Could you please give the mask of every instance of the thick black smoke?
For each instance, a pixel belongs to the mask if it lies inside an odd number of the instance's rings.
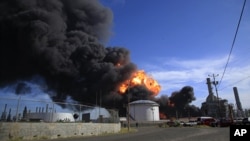
[[[112,26],[113,15],[110,9],[103,6],[96,0],[0,0],[0,87],[4,87],[19,80],[29,80],[38,75],[44,78],[48,86],[45,91],[53,90],[56,93],[50,96],[55,101],[66,101],[68,97],[80,103],[86,103],[95,104],[97,96],[102,97],[103,101],[103,105],[122,107],[122,103],[126,101],[126,95],[117,94],[117,89],[118,85],[128,78],[136,69],[136,65],[130,62],[130,54],[127,49],[120,47],[111,47],[105,48],[103,45],[108,39],[111,34],[110,30]],[[132,88],[130,92],[135,91],[135,97],[132,96],[133,99],[150,97],[151,93],[143,88]],[[28,93],[31,90],[23,82],[17,85],[16,94]]]
[[[174,104],[175,108],[176,106],[178,110],[179,109],[182,108],[186,106],[194,100],[195,100],[193,88],[190,86],[186,86],[184,87],[179,91],[173,92],[169,100],[170,100],[171,103]]]
[[[176,117],[176,116],[180,117],[195,116],[199,116],[200,114],[200,109],[195,106],[190,104],[196,99],[194,95],[194,91],[192,87],[190,86],[184,86],[180,91],[176,91],[172,93],[170,97],[169,97],[166,95],[161,96],[161,97],[156,99],[156,100],[160,105],[160,109],[159,107],[160,112],[168,116],[169,117]]]
[[[65,102],[69,98],[80,103],[87,104],[95,104],[97,99],[101,99],[102,106],[106,106],[120,109],[120,114],[126,114],[124,106],[128,103],[128,98],[132,101],[142,99],[149,99],[154,100],[160,103],[173,102],[178,110],[184,107],[194,99],[193,95],[193,91],[190,87],[184,88],[179,92],[174,92],[170,98],[166,97],[155,99],[152,93],[142,86],[137,86],[129,89],[122,95],[117,93],[117,88],[123,81],[128,79],[133,72],[137,69],[135,64],[130,61],[130,52],[126,49],[122,47],[104,47],[103,45],[108,39],[111,34],[113,15],[110,9],[103,6],[96,0],[0,0],[0,87],[4,87],[12,84],[18,82],[16,86],[16,94],[26,94],[31,92],[31,88],[27,84],[21,81],[37,81],[37,83],[43,85],[38,78],[42,78],[46,83],[46,87],[42,86],[45,92],[53,91],[54,93],[49,93],[52,99],[57,102]],[[161,104],[161,110],[167,113],[166,108],[169,108],[168,104]]]

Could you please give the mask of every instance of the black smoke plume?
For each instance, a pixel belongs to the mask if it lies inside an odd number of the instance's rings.
[[[104,47],[103,45],[108,39],[111,34],[110,30],[112,26],[113,15],[110,9],[101,5],[98,0],[0,0],[0,87],[4,87],[20,80],[27,81],[31,80],[35,76],[41,76],[46,82],[47,86],[45,91],[52,90],[56,92],[50,96],[55,101],[65,102],[68,97],[80,103],[96,104],[96,97],[101,97],[103,101],[103,105],[122,107],[125,100],[126,102],[126,95],[121,95],[117,93],[117,88],[119,84],[128,79],[131,74],[137,69],[135,64],[130,61],[130,52],[126,49],[122,47]],[[142,98],[149,97],[150,93],[144,88],[131,88],[131,91],[136,91],[137,97]],[[30,91],[29,87],[23,83],[19,83],[16,89],[16,94],[22,94]],[[141,94],[140,90],[146,93]]]
[[[194,100],[191,88],[184,88],[179,92],[175,93],[169,98],[166,96],[159,99],[152,97],[152,93],[142,86],[133,87],[129,89],[122,95],[117,93],[117,88],[123,81],[128,79],[133,72],[137,70],[136,65],[130,62],[130,53],[126,48],[120,47],[104,47],[104,43],[110,38],[113,18],[112,11],[108,8],[103,6],[96,0],[0,0],[0,88],[19,82],[16,86],[16,94],[26,94],[31,92],[31,88],[25,83],[20,81],[29,81],[33,82],[37,81],[41,86],[45,92],[53,91],[54,93],[48,93],[54,102],[66,102],[68,98],[83,104],[96,104],[97,99],[101,99],[102,106],[106,106],[119,109],[121,114],[125,115],[125,108],[129,97],[130,101],[142,99],[147,99],[154,100],[160,103],[165,103],[170,101],[176,104],[179,109]],[[170,106],[161,104],[162,110],[168,113],[166,110]],[[39,77],[45,81],[46,85],[40,82]]]
[[[168,95],[163,95],[159,98],[156,99],[156,100],[160,105],[159,109],[161,113],[167,116],[168,118],[173,117],[183,117],[194,116],[198,116],[201,114],[199,108],[193,105],[189,105],[196,99],[194,95],[194,91],[192,87],[190,86],[184,86],[180,91],[176,91],[172,93],[170,97],[166,96]]]

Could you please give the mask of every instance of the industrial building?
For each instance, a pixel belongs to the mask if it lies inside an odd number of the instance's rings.
[[[34,112],[30,112],[32,111],[27,112],[27,108],[25,106],[23,113],[23,119],[21,120],[32,121],[36,121],[53,122],[74,122],[75,120],[73,116],[75,114],[71,113],[58,113],[54,110],[49,110],[48,103],[44,109],[44,107],[36,107],[36,111]],[[44,110],[45,109],[45,112]]]
[[[228,100],[219,98],[218,94],[217,96],[214,95],[212,87],[212,84],[216,85],[216,82],[211,82],[209,77],[208,79],[207,77],[208,94],[208,95],[205,102],[202,103],[201,110],[203,115],[205,116],[209,116],[219,118],[224,117],[228,118],[229,116],[229,107]]]
[[[233,104],[229,104],[228,101],[229,100],[219,98],[218,94],[218,92],[216,97],[213,93],[212,84],[216,85],[218,84],[214,81],[212,81],[211,83],[210,78],[207,78],[208,93],[209,93],[207,97],[205,102],[202,103],[201,110],[203,115],[206,116],[210,116],[218,118],[241,118],[246,116],[243,110],[240,100],[238,92],[237,87],[233,87],[233,90],[236,102],[236,107],[237,108],[233,109],[234,108]]]
[[[15,116],[11,117],[11,109],[10,107],[8,115],[7,113],[7,104],[5,104],[5,106],[4,110],[1,115],[0,120],[1,121],[21,121],[19,120],[26,121],[34,121],[39,122],[37,121],[50,122],[72,122],[76,121],[89,122],[104,122],[105,119],[109,119],[109,121],[119,120],[118,119],[118,112],[113,110],[108,110],[104,108],[100,107],[90,107],[81,111],[77,112],[56,112],[56,110],[51,108],[50,106],[50,109],[48,104],[47,103],[46,107],[36,107],[36,111],[27,110],[27,107],[25,106],[23,111],[23,115],[22,116],[20,112],[17,118],[17,120]]]
[[[107,120],[111,118],[111,114],[110,113],[107,109],[100,107],[91,107],[93,108],[89,108],[83,111],[82,114],[82,120],[85,122],[105,122],[103,121],[107,122]]]
[[[158,121],[160,120],[159,115],[159,104],[153,101],[147,100],[136,100],[138,101],[134,101],[130,103],[129,104],[130,108],[129,109],[129,114],[131,119],[138,122],[149,121]]]

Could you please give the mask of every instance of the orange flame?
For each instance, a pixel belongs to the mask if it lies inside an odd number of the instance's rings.
[[[167,119],[167,118],[166,114],[165,114],[161,112],[159,113],[160,119]]]
[[[158,95],[159,91],[160,91],[161,87],[156,80],[155,80],[151,77],[146,74],[143,70],[139,70],[135,72],[134,72],[130,78],[130,79],[127,80],[121,84],[120,84],[119,88],[119,92],[123,94],[124,93],[125,93],[129,86],[130,87],[141,85],[144,85],[149,91],[150,89],[151,93],[152,91],[154,96]]]
[[[168,104],[168,106],[173,107],[175,107],[175,103],[174,103],[171,101],[169,101]]]

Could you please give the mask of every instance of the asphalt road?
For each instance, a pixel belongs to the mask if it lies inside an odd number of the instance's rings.
[[[90,137],[72,138],[58,139],[52,140],[55,141],[229,141],[229,127],[223,128],[201,127],[171,127],[167,128],[151,127],[141,127],[143,128],[138,128],[137,132],[122,134],[106,135]]]

